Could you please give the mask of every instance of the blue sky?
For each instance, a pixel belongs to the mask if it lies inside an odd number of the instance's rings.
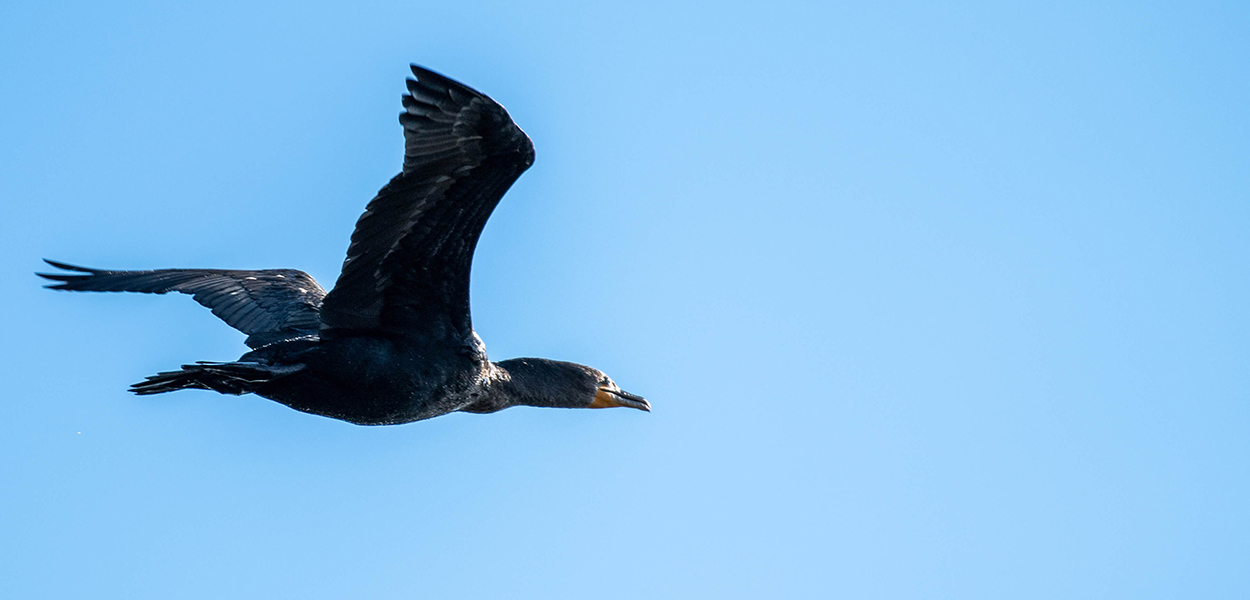
[[[48,2],[0,5],[0,167],[4,401],[0,403],[0,587],[8,597],[181,598],[573,598],[1244,598],[1250,595],[1250,240],[1250,10],[1242,3],[611,3],[142,4]],[[492,357],[541,356],[592,364],[654,403],[654,412],[519,409],[369,429],[295,412],[263,399],[188,392],[139,399],[125,389],[144,376],[195,360],[232,360],[244,351],[241,336],[186,297],[48,293],[32,274],[46,257],[104,268],[300,268],[332,286],[358,213],[401,164],[400,97],[409,62],[421,62],[494,96],[535,141],[538,157],[489,221],[473,264],[474,322]]]

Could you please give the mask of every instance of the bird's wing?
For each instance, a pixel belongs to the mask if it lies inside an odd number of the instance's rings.
[[[73,273],[38,274],[44,278],[59,282],[45,287],[60,290],[156,293],[180,292],[188,294],[231,326],[248,335],[246,345],[255,348],[284,339],[318,334],[320,325],[319,308],[325,292],[311,276],[298,270],[235,270],[171,269],[136,271],[110,271],[87,268],[46,260],[51,266]]]
[[[533,162],[533,144],[498,103],[471,88],[413,64],[415,79],[408,79],[400,118],[405,137],[404,171],[389,182],[368,205],[355,228],[340,277],[324,301],[321,312],[323,333],[350,335],[357,332],[379,332],[392,335],[429,338],[466,338],[470,335],[469,282],[472,255],[479,236],[492,211],[509,187]]]

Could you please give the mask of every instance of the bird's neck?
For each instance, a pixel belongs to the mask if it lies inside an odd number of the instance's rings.
[[[553,377],[551,364],[555,362],[543,359],[523,358],[492,363],[492,368],[488,380],[489,397],[492,405],[498,406],[497,410],[511,406],[526,406],[560,408],[581,408],[583,403],[563,385],[558,377]]]
[[[533,372],[523,368],[518,368],[514,365],[511,369],[494,362],[494,370],[490,387],[496,402],[502,404],[501,408],[511,406],[533,406],[546,407],[553,406],[552,400],[542,393],[543,388]]]

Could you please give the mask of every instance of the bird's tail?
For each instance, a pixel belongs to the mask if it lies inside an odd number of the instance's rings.
[[[254,362],[198,362],[192,365],[183,365],[179,371],[162,372],[146,378],[144,382],[133,384],[130,391],[140,395],[148,395],[186,389],[204,389],[226,394],[239,395],[255,391],[258,385],[295,372],[302,369],[302,365],[292,366],[275,366]]]

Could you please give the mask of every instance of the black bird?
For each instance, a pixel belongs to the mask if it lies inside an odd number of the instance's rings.
[[[487,413],[518,405],[571,408],[627,407],[650,411],[647,400],[624,391],[600,370],[582,365],[533,357],[491,362],[471,324],[469,294],[471,256],[488,217],[510,186],[534,161],[533,143],[497,102],[467,86],[414,64],[399,119],[405,134],[404,170],[379,191],[357,223],[338,282],[328,295],[312,277],[298,270],[238,270],[170,269],[142,271],[105,271],[46,260],[64,273],[38,275],[57,282],[46,287],[59,290],[189,294],[231,326],[247,334],[248,352],[235,362],[201,362],[154,375],[130,388],[141,396],[190,388],[233,394],[255,393],[298,410],[364,425],[402,424],[454,412]]]

